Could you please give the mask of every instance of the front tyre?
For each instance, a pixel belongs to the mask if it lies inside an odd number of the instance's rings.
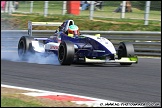
[[[119,44],[118,51],[118,59],[121,59],[123,57],[130,57],[134,56],[134,48],[133,44],[124,42],[120,42]],[[130,65],[133,63],[120,63],[120,65]]]
[[[68,41],[62,41],[59,46],[58,53],[58,59],[61,65],[71,65],[73,63],[75,50],[74,49],[74,44],[72,42]]]

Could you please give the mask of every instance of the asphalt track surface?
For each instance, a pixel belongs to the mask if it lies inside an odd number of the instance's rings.
[[[13,52],[6,48],[9,52],[4,53],[3,49],[4,49],[6,43],[2,42],[4,40],[0,40],[3,44],[1,46],[1,84],[4,84],[16,86],[32,88],[57,92],[61,92],[92,97],[121,102],[161,102],[161,58],[156,59],[148,58],[139,58],[138,64],[134,64],[128,67],[121,66],[117,63],[101,64],[73,64],[70,66],[61,66],[56,63],[49,63],[43,64],[32,62],[24,62],[17,60],[5,59],[8,58],[13,58],[17,52]],[[10,55],[5,58],[5,57],[8,53]]]

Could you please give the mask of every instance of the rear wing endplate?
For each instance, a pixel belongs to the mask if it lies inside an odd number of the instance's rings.
[[[31,36],[32,36],[32,26],[59,26],[63,23],[61,22],[34,22],[28,21],[28,35]]]

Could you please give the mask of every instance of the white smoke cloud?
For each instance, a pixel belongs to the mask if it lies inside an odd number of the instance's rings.
[[[51,54],[47,56],[40,54],[33,54],[35,55],[30,55],[29,59],[28,60],[29,63],[33,63],[44,64],[54,64],[58,65],[59,63],[57,56],[53,54]]]
[[[32,63],[43,64],[52,64],[59,65],[59,62],[57,56],[55,54],[51,54],[47,56],[46,56],[43,54],[32,54],[34,55],[30,54],[28,60],[24,62]],[[9,52],[5,51],[1,51],[1,60],[6,60],[18,62],[23,62],[25,61],[21,61],[16,51],[15,52],[13,51],[11,52],[7,51]]]
[[[2,51],[1,49],[1,60],[6,60],[15,61],[19,61],[19,58],[17,52],[16,54],[16,50],[15,52],[13,51]]]
[[[23,61],[19,59],[21,58],[19,58],[17,50],[18,42],[21,36],[26,35],[28,34],[25,32],[20,33],[18,32],[14,33],[13,31],[13,33],[1,32],[1,43],[2,41],[1,48],[1,60],[7,60],[17,62],[25,62],[30,63],[45,64],[50,64],[59,65],[58,57],[56,55],[52,54],[49,55],[45,57],[45,55],[43,54],[39,54],[29,55],[29,57],[28,61]],[[11,44],[11,40],[12,38],[13,42]],[[8,24],[3,24],[6,25]],[[1,25],[2,27],[2,24]]]

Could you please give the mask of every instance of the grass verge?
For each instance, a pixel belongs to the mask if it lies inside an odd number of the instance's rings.
[[[63,15],[50,15],[47,17],[37,14],[22,14],[18,13],[9,15],[4,13],[2,14],[1,15],[1,21],[2,23],[2,20],[7,22],[10,23],[13,28],[17,27],[17,29],[22,30],[27,30],[28,22],[29,20],[33,22],[62,22],[68,19],[73,19],[75,23],[75,24],[79,26],[80,30],[89,30],[98,31],[96,30],[105,31],[161,31],[161,23],[156,21],[149,21],[149,25],[144,25],[144,21],[142,20],[126,19],[122,19],[104,18],[105,19],[96,18],[90,21],[88,17],[81,16],[67,15],[61,16]],[[39,30],[54,30],[58,28],[56,27],[50,27],[36,26],[32,29]],[[2,28],[2,24],[1,23],[1,28]]]
[[[37,97],[28,96],[21,93],[25,93],[30,92],[25,90],[16,89],[1,87],[1,107],[86,107],[86,105],[82,104],[83,105],[79,105],[69,101],[57,101],[43,98]]]

